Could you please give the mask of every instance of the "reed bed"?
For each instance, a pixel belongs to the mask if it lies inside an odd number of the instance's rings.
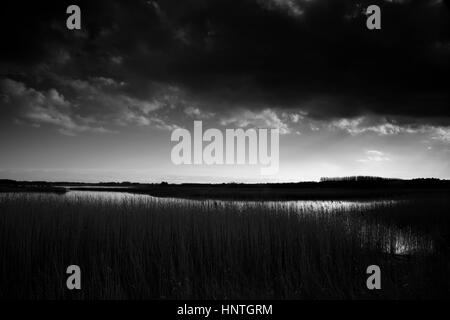
[[[375,202],[369,205],[332,206],[315,202],[300,207],[287,202],[259,203],[173,200],[161,201],[152,197],[129,197],[119,200],[91,197],[69,198],[57,194],[0,194],[0,298],[5,299],[374,299],[437,298],[449,297],[449,201],[431,199],[397,202]],[[380,265],[382,272],[382,290],[370,291],[366,288],[366,267],[373,264]],[[72,264],[79,265],[82,271],[82,289],[70,291],[66,287],[66,267]]]

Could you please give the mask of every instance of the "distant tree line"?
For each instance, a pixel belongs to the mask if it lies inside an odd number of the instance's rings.
[[[358,182],[387,181],[401,181],[401,179],[391,178],[387,178],[372,176],[347,176],[343,177],[321,177],[320,182]]]

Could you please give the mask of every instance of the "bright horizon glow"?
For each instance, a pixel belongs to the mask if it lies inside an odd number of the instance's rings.
[[[171,183],[254,183],[316,181],[323,177],[364,176],[373,176],[404,179],[421,178],[431,178],[450,179],[449,155],[450,151],[448,144],[427,139],[425,135],[382,136],[371,134],[353,136],[345,134],[337,136],[335,132],[324,130],[299,135],[295,134],[287,134],[280,136],[280,166],[278,174],[271,176],[260,176],[259,165],[175,165],[171,163],[170,154],[174,142],[170,142],[170,132],[153,131],[133,133],[128,131],[117,135],[103,135],[95,134],[72,136],[65,136],[44,128],[27,128],[19,133],[15,144],[10,139],[0,138],[0,147],[11,152],[0,154],[0,179],[37,180],[73,182],[119,182],[158,183],[164,181]],[[46,135],[37,137],[37,130]]]

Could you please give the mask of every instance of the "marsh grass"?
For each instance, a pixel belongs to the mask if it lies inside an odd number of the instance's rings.
[[[282,299],[432,298],[449,296],[448,209],[450,203],[443,201],[411,201],[400,204],[381,203],[368,207],[355,207],[329,210],[326,206],[296,208],[281,203],[272,205],[254,203],[250,205],[209,201],[194,203],[186,201],[163,201],[150,197],[145,200],[131,197],[117,201],[93,197],[69,199],[59,195],[3,194],[0,198],[0,298],[15,299]],[[82,291],[70,291],[66,289],[66,267],[72,264],[80,265],[82,272]],[[369,291],[366,287],[366,267],[374,263],[382,268],[382,291]],[[398,235],[409,246],[403,248]]]

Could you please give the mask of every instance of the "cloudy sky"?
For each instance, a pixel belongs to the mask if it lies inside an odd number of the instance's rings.
[[[1,3],[0,26],[2,47],[0,57],[0,178],[36,180],[178,182],[275,181],[316,180],[323,176],[370,175],[405,178],[420,177],[450,178],[450,11],[446,0],[393,0],[367,1],[333,0],[235,0],[37,1],[29,2],[5,0]],[[170,159],[172,130],[179,128],[193,129],[193,120],[203,120],[203,128],[280,128],[280,170],[276,176],[260,177],[258,166],[174,166]],[[380,5],[382,12],[382,30],[371,31],[366,28],[365,8],[371,4]],[[82,15],[82,30],[66,29],[66,7],[71,4],[79,4]]]

